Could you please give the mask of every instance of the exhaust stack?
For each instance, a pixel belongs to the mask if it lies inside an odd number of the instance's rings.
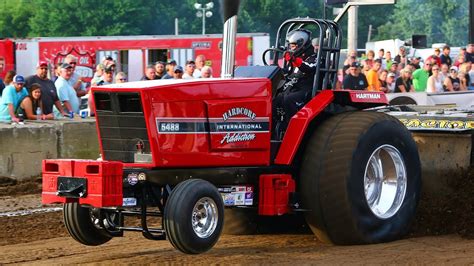
[[[221,74],[221,78],[233,78],[234,74],[235,52],[236,39],[237,29],[237,15],[240,3],[240,0],[221,0],[222,13],[223,17],[224,25],[223,38],[222,57]]]

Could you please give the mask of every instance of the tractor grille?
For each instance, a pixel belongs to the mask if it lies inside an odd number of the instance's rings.
[[[137,145],[143,145],[142,153],[151,153],[150,145],[140,95],[139,93],[119,92],[94,92],[94,98],[96,109],[96,113],[101,139],[104,159],[120,161],[127,163],[134,163],[134,155],[137,151]]]

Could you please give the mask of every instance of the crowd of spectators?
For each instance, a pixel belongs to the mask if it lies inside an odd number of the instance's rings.
[[[433,54],[426,58],[416,57],[408,57],[404,46],[399,47],[398,53],[392,60],[392,56],[389,51],[385,52],[383,48],[379,50],[376,58],[374,50],[369,50],[366,56],[358,59],[356,51],[350,51],[342,69],[339,70],[338,76],[337,89],[346,89],[376,91],[382,91],[387,93],[410,92],[422,92],[437,93],[449,91],[459,91],[474,90],[474,44],[470,44],[461,49],[459,54],[454,61],[450,56],[451,48],[446,45],[441,49],[437,48],[433,49]]]
[[[441,49],[435,48],[432,55],[426,58],[414,57],[408,58],[405,46],[400,46],[397,54],[393,59],[390,51],[379,50],[376,54],[373,50],[369,50],[366,56],[358,59],[356,50],[349,52],[343,68],[339,70],[336,89],[346,89],[376,91],[382,91],[387,93],[408,92],[420,92],[424,91],[432,93],[452,91],[474,90],[474,44],[470,44],[460,50],[459,55],[453,60],[450,55],[450,46],[445,46]],[[51,80],[48,76],[49,68],[48,62],[39,61],[36,66],[36,74],[26,77],[9,70],[0,86],[2,92],[0,104],[0,121],[12,122],[19,122],[23,119],[32,119],[43,120],[61,117],[70,117],[80,113],[81,97],[90,92],[89,87],[128,82],[126,73],[117,71],[115,61],[110,57],[106,57],[96,67],[94,75],[88,84],[75,70],[77,63],[77,58],[69,54],[63,61],[55,66]],[[146,67],[142,80],[212,78],[212,68],[207,64],[204,55],[198,55],[195,59],[186,61],[184,68],[171,59],[166,62],[159,61]]]
[[[90,86],[99,86],[111,84],[128,82],[127,74],[116,70],[116,64],[112,57],[107,56],[96,66],[94,75],[89,83],[75,71],[77,64],[77,57],[68,54],[63,61],[55,65],[50,79],[48,74],[50,69],[48,63],[44,61],[39,61],[36,66],[36,73],[26,78],[14,71],[8,71],[3,81],[0,79],[0,90],[1,94],[0,107],[0,122],[7,122],[22,123],[23,119],[38,120],[49,120],[64,117],[72,117],[80,113],[81,98],[90,92]],[[177,64],[175,60],[170,59],[167,63],[160,61],[146,67],[142,80],[209,78],[213,76],[211,67],[205,65],[207,59],[202,55],[198,55],[195,60],[188,60],[185,65],[185,70]]]

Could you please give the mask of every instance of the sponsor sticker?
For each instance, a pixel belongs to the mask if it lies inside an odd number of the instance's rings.
[[[133,186],[134,184],[135,186],[138,182],[138,174],[136,173],[130,173],[129,175],[128,173],[127,179],[128,183]]]
[[[123,202],[122,206],[136,206],[137,204],[137,199],[132,197],[128,197],[130,198],[123,198]]]
[[[219,187],[218,190],[219,191],[224,202],[225,207],[226,206],[249,206],[253,205],[253,201],[254,195],[252,186],[231,186],[229,187]]]

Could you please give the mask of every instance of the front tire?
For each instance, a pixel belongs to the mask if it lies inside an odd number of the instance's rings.
[[[163,217],[164,221],[164,227],[167,237],[173,246],[184,253],[193,254],[198,254],[206,251],[213,247],[218,240],[222,230],[224,218],[224,210],[222,198],[215,186],[206,181],[198,179],[191,179],[179,183],[173,190],[166,204]]]
[[[421,189],[420,162],[416,145],[409,131],[395,118],[382,113],[360,111],[336,115],[325,122],[312,134],[303,158],[300,184],[303,208],[312,210],[305,216],[311,229],[322,241],[341,245],[376,243],[394,240],[406,234],[414,217]]]
[[[63,207],[63,218],[65,226],[72,237],[77,241],[85,245],[91,246],[95,246],[103,244],[111,240],[112,236],[109,235],[105,229],[100,228],[97,222],[99,218],[94,215],[93,209],[89,208],[83,207],[77,203],[66,203]]]

